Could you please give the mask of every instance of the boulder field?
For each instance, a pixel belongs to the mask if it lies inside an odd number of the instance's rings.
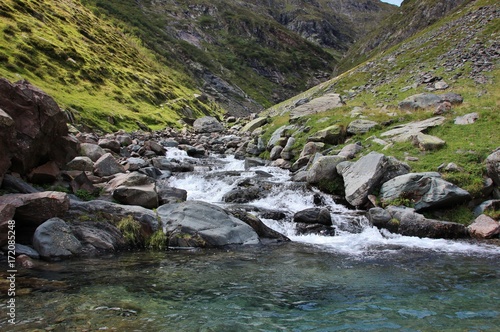
[[[469,226],[427,218],[421,213],[472,202],[468,192],[444,180],[438,172],[413,173],[406,163],[377,152],[365,153],[361,144],[349,144],[336,154],[321,152],[326,144],[338,144],[347,134],[344,128],[333,128],[314,134],[296,158],[292,149],[294,142],[293,133],[302,129],[296,124],[284,126],[275,131],[268,142],[264,142],[259,129],[268,122],[266,118],[253,117],[242,119],[229,118],[224,121],[211,117],[196,120],[193,126],[180,129],[168,128],[161,131],[118,132],[102,135],[81,132],[67,126],[65,116],[51,97],[24,81],[12,83],[0,78],[0,180],[1,184],[0,209],[0,247],[6,248],[9,226],[15,221],[17,249],[34,259],[54,260],[133,248],[223,247],[230,245],[257,245],[267,241],[282,242],[289,241],[287,237],[269,228],[258,218],[242,209],[227,210],[215,205],[198,201],[186,201],[187,194],[185,190],[169,186],[167,180],[172,174],[192,172],[195,167],[191,162],[165,157],[166,149],[175,147],[190,156],[202,160],[212,154],[230,155],[246,160],[247,166],[268,164],[290,170],[298,186],[314,186],[331,195],[341,202],[364,213],[374,226],[405,235],[439,238],[499,238],[500,223],[491,217],[499,209],[500,149],[493,151],[485,161],[485,169],[490,185],[485,201],[476,203],[476,221]],[[290,222],[296,222],[300,231],[331,235],[335,233],[328,208],[315,207],[298,212]],[[261,173],[257,180],[246,181],[224,196],[223,201],[238,204],[256,199],[273,185],[265,181],[266,174]],[[441,124],[441,117],[391,129],[384,137],[395,140],[415,140],[426,149],[425,137],[418,137],[424,128]],[[404,107],[415,107],[418,102],[443,103],[443,99],[420,96],[404,102]],[[377,124],[359,121],[347,127],[347,131],[365,131]],[[270,152],[271,160],[257,158],[264,151]]]

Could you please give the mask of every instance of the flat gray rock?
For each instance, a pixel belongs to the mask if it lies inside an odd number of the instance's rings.
[[[197,237],[199,238],[195,243],[187,241],[186,242],[193,244],[197,243],[201,246],[216,247],[238,244],[259,244],[259,238],[256,232],[248,225],[244,222],[236,218],[218,206],[204,202],[198,201],[186,201],[186,202],[175,204],[167,204],[159,207],[157,213],[160,218],[164,228],[171,238],[189,238]]]
[[[290,119],[296,119],[305,116],[323,112],[333,108],[337,108],[345,105],[340,95],[335,93],[330,93],[311,100],[299,106],[294,108],[290,113]]]
[[[441,116],[438,116],[421,121],[413,122],[397,126],[392,129],[381,134],[382,137],[386,137],[391,139],[391,141],[398,142],[412,141],[413,136],[417,135],[427,129],[433,127],[439,126],[445,122],[446,118]]]

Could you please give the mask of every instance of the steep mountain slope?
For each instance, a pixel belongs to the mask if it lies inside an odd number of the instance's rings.
[[[368,133],[350,134],[347,143],[359,142],[363,147],[363,154],[373,151],[383,151],[387,155],[392,155],[401,160],[407,160],[413,171],[436,171],[440,165],[453,162],[461,168],[460,172],[449,172],[443,176],[472,193],[476,197],[482,195],[485,157],[500,146],[500,125],[499,110],[500,90],[499,86],[500,68],[500,9],[497,0],[478,0],[471,1],[408,39],[335,78],[271,108],[264,113],[273,117],[263,139],[269,138],[273,131],[280,126],[292,123],[305,130],[296,132],[296,154],[302,148],[307,139],[319,131],[335,124],[345,128],[357,118],[374,121],[379,124]],[[409,96],[430,91],[437,93],[452,92],[462,95],[464,103],[443,114],[446,120],[444,124],[427,132],[444,140],[446,144],[437,151],[423,151],[409,142],[398,142],[385,146],[374,142],[372,138],[381,138],[381,134],[392,127],[413,121],[427,119],[434,116],[435,108],[410,111],[398,108],[398,104]],[[329,109],[324,112],[290,120],[290,114],[300,105],[332,93],[339,93],[346,104],[342,107]],[[453,125],[456,117],[476,112],[478,119],[472,126]],[[450,86],[444,91],[434,91],[436,81],[444,81]],[[324,150],[334,153],[344,146],[328,146]]]
[[[76,1],[29,1],[5,0],[0,3],[0,76],[13,80],[27,79],[51,95],[82,125],[108,130],[121,128],[132,129],[141,126],[161,127],[167,124],[174,125],[179,118],[198,116],[219,111],[218,106],[197,96],[200,92],[195,87],[195,83],[187,74],[159,62],[154,53],[142,46],[142,42],[132,35],[126,34],[112,22],[96,15]]]
[[[311,1],[230,1],[224,0],[206,1],[144,1],[93,0],[88,2],[119,20],[131,23],[134,27],[133,33],[140,37],[148,46],[167,59],[177,61],[183,64],[207,94],[211,95],[231,113],[241,115],[257,111],[290,97],[331,77],[336,61],[348,48],[358,36],[373,28],[377,21],[391,13],[396,8],[376,0],[353,1],[349,0]]]
[[[349,50],[339,64],[339,71],[342,72],[399,43],[412,36],[423,29],[431,25],[466,3],[471,2],[471,0],[450,0],[446,1],[426,0],[404,0],[399,10],[384,21],[352,47]]]

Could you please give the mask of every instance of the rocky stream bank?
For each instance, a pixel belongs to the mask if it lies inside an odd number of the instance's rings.
[[[232,156],[245,161],[245,170],[268,164],[289,170],[297,187],[319,187],[332,194],[335,200],[352,208],[352,213],[345,216],[348,223],[366,217],[374,226],[405,235],[436,238],[499,238],[500,223],[491,216],[500,209],[500,148],[492,152],[485,162],[485,198],[482,202],[472,201],[468,192],[444,180],[438,172],[412,173],[408,165],[390,156],[374,152],[363,155],[360,144],[350,144],[334,155],[323,152],[322,147],[337,140],[338,128],[330,128],[313,136],[297,158],[291,151],[294,142],[293,125],[279,128],[266,143],[258,131],[266,122],[265,118],[238,119],[231,117],[220,121],[211,117],[202,118],[180,130],[169,128],[159,131],[118,132],[102,135],[81,132],[66,124],[67,119],[52,98],[25,81],[13,83],[0,78],[0,180],[1,184],[0,209],[0,247],[7,251],[9,247],[9,226],[15,225],[15,250],[19,263],[26,267],[35,266],[37,259],[52,260],[137,248],[154,248],[219,247],[289,241],[287,237],[266,226],[258,217],[296,223],[299,231],[335,236],[337,226],[332,223],[330,207],[318,194],[312,206],[287,218],[280,209],[253,211],[244,205],[263,196],[274,184],[266,180],[270,175],[260,170],[252,177],[239,182],[237,186],[223,196],[223,202],[234,204],[229,208],[187,199],[187,191],[171,186],[168,179],[173,175],[211,168],[211,155]],[[474,204],[477,219],[469,226],[425,217],[424,212],[467,203]],[[394,128],[388,137],[408,136],[426,148],[432,148],[434,141],[422,132],[425,127],[440,122],[437,116],[424,123],[414,123],[402,128]],[[364,130],[370,123],[357,120],[349,130]],[[183,151],[190,159],[168,155],[167,151]],[[270,161],[257,158],[266,149],[270,154]],[[409,201],[413,208],[404,206]]]

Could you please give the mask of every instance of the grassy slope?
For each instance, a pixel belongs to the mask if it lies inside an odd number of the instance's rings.
[[[154,55],[142,45],[140,40],[129,34],[125,34],[119,24],[103,17],[96,16],[78,1],[69,0],[56,2],[44,0],[33,1],[5,0],[0,5],[0,76],[13,80],[26,79],[55,98],[61,107],[71,111],[80,123],[105,130],[128,129],[135,129],[139,123],[155,128],[160,128],[166,125],[176,125],[176,120],[180,118],[184,109],[195,114],[217,111],[216,105],[206,105],[198,101],[194,96],[197,92],[188,76],[179,71],[160,65]]]
[[[265,113],[274,115],[273,122],[265,134],[269,136],[274,128],[287,123],[288,117],[287,109],[301,98],[318,96],[331,91],[343,94],[346,101],[345,107],[303,118],[300,123],[312,128],[308,135],[298,134],[296,148],[300,150],[310,134],[335,123],[346,126],[355,119],[349,116],[354,106],[364,107],[363,115],[368,119],[381,123],[391,120],[394,125],[431,117],[434,110],[420,111],[409,113],[400,111],[396,107],[398,102],[413,94],[426,92],[424,84],[403,92],[401,88],[413,85],[423,73],[431,73],[436,76],[440,76],[451,85],[447,92],[455,92],[464,96],[464,104],[453,109],[451,113],[446,115],[447,120],[444,125],[430,130],[429,134],[440,137],[447,142],[442,150],[431,152],[422,152],[408,143],[398,143],[382,153],[404,160],[408,156],[418,157],[419,161],[409,162],[413,171],[435,171],[443,163],[453,162],[464,168],[464,172],[443,174],[445,178],[470,191],[473,196],[479,197],[482,186],[484,169],[483,162],[487,155],[500,146],[500,121],[498,113],[500,106],[500,89],[498,59],[492,59],[495,70],[483,73],[489,83],[479,85],[471,77],[472,64],[466,61],[462,65],[451,71],[445,71],[442,64],[447,60],[447,52],[457,47],[469,48],[474,44],[481,43],[484,49],[500,40],[500,18],[485,23],[482,19],[471,20],[471,27],[465,28],[459,19],[465,14],[474,12],[483,6],[497,6],[495,0],[478,0],[413,37],[365,63],[288,101],[271,108]],[[381,127],[363,135],[352,136],[346,143],[360,141],[365,148],[364,153],[371,151],[382,151],[382,146],[372,143],[369,137],[378,136],[390,127]],[[455,117],[476,111],[481,116],[474,125],[460,126],[453,124]],[[389,110],[383,109],[381,104],[387,105]]]

